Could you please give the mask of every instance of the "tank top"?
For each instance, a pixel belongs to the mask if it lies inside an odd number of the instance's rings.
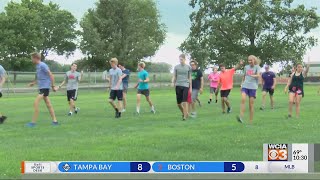
[[[296,72],[295,72],[292,78],[292,81],[289,87],[290,91],[294,86],[296,90],[297,89],[300,89],[302,91],[302,95],[304,96],[303,85],[304,81],[304,77],[302,71],[299,76],[296,76]]]

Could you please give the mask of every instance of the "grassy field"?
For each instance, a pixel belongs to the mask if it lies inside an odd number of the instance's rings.
[[[239,111],[240,95],[238,87],[233,90],[230,96],[234,111],[230,114],[223,115],[219,104],[207,105],[208,92],[204,93],[200,98],[204,106],[198,110],[198,119],[190,119],[185,122],[181,121],[181,114],[176,106],[174,89],[151,90],[152,97],[157,109],[157,114],[153,115],[149,111],[147,104],[143,101],[141,116],[134,115],[135,105],[135,90],[129,90],[129,105],[126,112],[120,120],[114,119],[114,112],[107,103],[108,93],[101,91],[79,91],[78,105],[81,109],[80,114],[70,117],[66,115],[68,111],[66,99],[63,92],[51,93],[51,98],[61,125],[57,127],[51,127],[49,113],[42,102],[39,121],[36,128],[28,128],[24,125],[30,121],[33,113],[32,105],[36,92],[32,94],[18,94],[14,96],[5,97],[0,100],[0,110],[10,118],[4,124],[0,125],[0,178],[16,178],[20,176],[20,162],[24,160],[29,161],[86,161],[155,161],[159,160],[166,161],[258,161],[262,160],[262,143],[320,143],[319,135],[320,123],[319,103],[320,97],[316,95],[317,86],[306,86],[306,96],[303,100],[301,118],[289,120],[284,118],[287,113],[287,96],[282,93],[283,86],[278,88],[275,95],[276,101],[276,110],[267,109],[263,112],[259,111],[261,100],[259,96],[256,101],[256,112],[253,127],[237,123],[235,118]]]

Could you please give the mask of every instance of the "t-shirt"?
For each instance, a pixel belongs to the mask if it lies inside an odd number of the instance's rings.
[[[130,72],[128,69],[126,69],[121,72],[124,74],[126,74],[126,77],[122,79],[123,84],[128,84],[129,80]]]
[[[65,76],[65,80],[67,83],[66,88],[67,86],[67,90],[71,90],[78,89],[78,85],[80,80],[81,80],[81,74],[79,72],[75,71],[76,72],[69,71],[67,72],[66,72]]]
[[[269,71],[268,72],[264,72],[262,75],[262,78],[264,82],[264,84],[263,88],[268,89],[269,89],[273,86],[274,82],[274,78],[276,78],[275,74],[273,72]]]
[[[260,66],[256,65],[255,64],[252,68],[250,65],[246,65],[244,69],[245,79],[242,85],[242,88],[251,89],[258,89],[258,78],[251,77],[251,75],[258,75],[256,74],[260,73]]]
[[[210,82],[210,87],[217,88],[218,86],[220,76],[218,72],[216,73],[212,72],[214,73],[209,74],[208,78]]]
[[[1,82],[3,77],[4,78],[6,74],[6,72],[4,68],[0,65],[0,80]],[[0,88],[0,93],[2,89],[1,90],[1,85]]]
[[[201,79],[203,76],[202,72],[199,70],[192,70],[192,75],[191,73],[192,81],[192,89],[200,89],[201,85]]]
[[[4,68],[2,68],[4,67],[0,65],[0,79],[1,81],[3,77],[5,77],[6,72]]]
[[[221,72],[219,78],[219,82],[221,85],[221,90],[229,90],[233,88],[233,77],[235,73],[235,68],[231,68],[233,69],[228,69],[224,72]]]
[[[145,70],[143,70],[138,73],[138,78],[142,80],[146,80],[149,76],[148,72]],[[141,90],[145,90],[149,89],[149,85],[148,82],[139,82],[138,89]]]
[[[182,65],[180,64],[176,66],[175,65],[174,72],[176,76],[176,86],[189,87],[190,85],[189,78],[191,74],[191,68],[190,66],[185,64],[186,65]]]
[[[122,75],[122,73],[121,69],[117,67],[118,68],[113,69],[112,67],[109,71],[109,75],[111,79],[111,90],[117,90],[123,90],[123,85],[122,80],[119,87],[118,88],[118,89],[117,88],[117,86],[118,82]]]
[[[44,62],[40,62],[40,63],[36,65],[37,76],[38,88],[41,89],[50,89],[51,82],[49,74],[50,69],[49,68]]]

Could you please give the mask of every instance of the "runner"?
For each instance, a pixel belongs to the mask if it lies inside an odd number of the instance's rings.
[[[76,114],[80,111],[80,107],[76,107],[75,102],[77,100],[78,94],[78,86],[83,76],[83,71],[80,73],[76,71],[77,69],[77,64],[73,63],[71,66],[71,70],[65,73],[64,81],[59,85],[59,89],[66,83],[67,83],[66,87],[67,91],[67,100],[69,104],[69,110],[68,116],[72,116],[74,111],[75,115]]]
[[[190,113],[191,111],[190,117],[195,118],[197,117],[196,106],[195,104],[197,101],[199,93],[202,94],[203,91],[204,81],[202,72],[198,69],[198,62],[194,60],[193,59],[190,63],[190,65],[192,69],[192,95],[191,93],[192,102],[190,108]]]
[[[260,61],[256,56],[252,55],[248,56],[248,61],[249,65],[245,66],[244,71],[244,75],[242,81],[242,90],[241,88],[242,96],[240,108],[240,114],[237,118],[238,122],[243,123],[243,118],[245,110],[245,108],[246,98],[249,97],[250,120],[250,124],[252,124],[254,113],[254,101],[256,97],[256,91],[258,88],[259,79],[261,75],[260,71],[260,67],[259,65]]]
[[[111,66],[111,69],[109,70],[110,86],[111,91],[110,92],[109,102],[112,107],[114,108],[115,112],[115,118],[120,118],[121,116],[122,108],[123,94],[123,90],[122,77],[123,73],[122,73],[121,69],[118,68],[118,59],[116,58],[112,58],[109,62]],[[117,105],[113,102],[117,99],[118,101],[118,105]]]
[[[0,65],[0,99],[2,96],[2,88],[6,80],[6,72],[4,68],[2,68],[4,67]],[[5,115],[4,117],[0,111],[0,124],[3,124],[4,122],[7,118]]]
[[[124,63],[119,63],[118,67],[122,70],[123,75],[122,75],[123,91],[123,108],[122,112],[125,112],[126,111],[127,101],[127,95],[129,84],[129,82],[130,70],[126,69]]]
[[[274,100],[273,96],[276,85],[276,76],[274,72],[270,71],[270,69],[269,65],[265,65],[265,71],[266,72],[262,73],[262,87],[263,85],[262,94],[262,107],[261,105],[260,110],[264,110],[265,108],[266,97],[267,93],[269,93],[271,106],[271,109],[274,109]]]
[[[146,98],[147,102],[148,102],[151,109],[151,112],[155,114],[156,112],[155,108],[150,98],[149,81],[150,81],[148,72],[145,69],[145,63],[141,62],[138,64],[138,68],[139,72],[138,75],[139,81],[135,88],[138,88],[137,95],[137,103],[136,110],[137,114],[141,114],[140,113],[141,95],[144,95]]]
[[[38,118],[39,112],[39,104],[42,99],[44,100],[49,111],[52,119],[52,125],[56,126],[58,123],[55,114],[54,109],[50,101],[49,96],[50,86],[54,92],[58,89],[55,86],[54,76],[51,72],[49,68],[45,63],[41,61],[41,54],[37,53],[32,53],[31,55],[32,61],[36,66],[37,72],[36,76],[36,80],[35,80],[29,84],[30,87],[34,86],[37,82],[39,90],[39,93],[34,102],[34,114],[31,122],[26,125],[29,127],[34,127]]]
[[[225,65],[224,64],[220,64],[220,68],[221,72],[219,78],[219,86],[221,99],[222,109],[222,113],[225,114],[226,112],[225,110],[227,106],[227,113],[231,113],[232,109],[228,97],[230,93],[233,88],[233,77],[235,73],[236,70],[240,68],[243,64],[243,62],[244,61],[240,60],[240,63],[235,66],[237,67],[230,69],[226,69]]]
[[[214,93],[215,95],[215,103],[219,102],[218,101],[218,95],[219,91],[218,88],[219,80],[220,76],[218,72],[218,68],[217,67],[213,67],[213,71],[208,77],[208,79],[210,83],[210,95],[209,99],[208,104],[211,104],[213,96]]]
[[[292,108],[294,103],[294,99],[296,99],[295,103],[296,107],[296,118],[299,118],[300,116],[300,105],[302,98],[303,96],[304,98],[304,84],[303,84],[305,77],[306,77],[309,70],[310,64],[306,67],[306,70],[303,70],[303,65],[301,64],[297,64],[296,69],[297,70],[293,73],[291,75],[290,79],[289,79],[286,87],[285,88],[285,93],[287,93],[289,89],[289,106],[288,110],[289,112],[287,118],[291,118],[292,116]]]
[[[182,120],[185,121],[188,117],[188,102],[187,104],[188,96],[188,90],[191,95],[192,93],[192,85],[191,70],[190,66],[186,64],[186,58],[184,54],[179,55],[180,64],[174,67],[174,73],[172,81],[172,85],[175,87],[176,93],[177,104],[182,114]]]

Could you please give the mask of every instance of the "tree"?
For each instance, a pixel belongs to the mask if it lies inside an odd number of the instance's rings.
[[[149,72],[153,72],[166,73],[170,73],[171,69],[172,69],[172,65],[164,62],[153,63],[151,62],[147,62],[146,65],[146,70]]]
[[[88,55],[88,61],[97,68],[105,66],[107,60],[113,57],[117,57],[120,61],[125,62],[128,68],[135,68],[139,60],[154,55],[155,53],[163,43],[165,39],[165,25],[160,23],[160,16],[156,7],[156,3],[152,0],[100,0],[96,5],[96,9],[89,9],[80,24],[83,30],[82,35],[82,39],[80,47],[84,54]]]
[[[10,70],[25,70],[25,66],[19,61],[23,61],[27,58],[30,59],[29,54],[34,51],[39,51],[43,56],[43,60],[49,52],[54,52],[60,55],[70,55],[76,48],[75,40],[77,36],[77,32],[75,29],[77,21],[75,17],[69,12],[65,10],[61,10],[59,6],[51,2],[48,5],[44,4],[42,0],[21,0],[21,3],[10,1],[5,8],[4,12],[0,14],[0,60],[8,61],[9,67],[5,67]]]
[[[192,23],[191,31],[187,39],[181,44],[180,49],[188,53],[199,61],[201,65],[224,63],[229,66],[233,65],[240,59],[252,54],[261,58],[262,62],[270,64],[276,62],[294,62],[301,61],[306,50],[317,44],[316,38],[306,35],[313,29],[318,27],[320,19],[316,12],[316,8],[306,9],[304,5],[299,5],[296,7],[292,7],[293,0],[191,0],[189,4],[197,10],[190,15]]]

